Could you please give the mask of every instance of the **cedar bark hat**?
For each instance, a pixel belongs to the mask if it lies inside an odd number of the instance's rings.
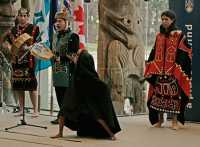
[[[58,11],[55,15],[55,19],[63,19],[68,21],[72,21],[73,19],[73,17],[66,11],[60,11],[59,13]]]
[[[27,14],[25,15],[30,16],[30,10],[26,8],[20,8],[18,11],[18,15],[22,15]]]

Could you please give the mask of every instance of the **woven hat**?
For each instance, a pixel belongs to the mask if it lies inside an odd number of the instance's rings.
[[[73,19],[73,17],[66,11],[60,11],[59,13],[58,11],[55,15],[55,19],[63,19],[68,21],[72,21]]]
[[[26,8],[20,8],[18,11],[18,15],[22,15],[27,14],[25,15],[30,16],[30,10]]]

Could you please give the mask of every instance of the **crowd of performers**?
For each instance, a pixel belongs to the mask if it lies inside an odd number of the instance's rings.
[[[62,11],[55,14],[55,29],[57,33],[55,41],[53,45],[52,51],[54,55],[51,59],[53,72],[53,85],[55,89],[57,100],[60,110],[56,119],[51,121],[52,124],[59,124],[58,133],[51,138],[58,138],[63,136],[63,127],[65,126],[77,132],[77,135],[82,137],[108,138],[112,140],[116,139],[115,134],[121,131],[121,129],[112,104],[110,89],[104,82],[100,80],[98,75],[95,69],[93,57],[86,49],[79,49],[79,36],[70,29],[70,24],[73,19],[66,11]],[[175,24],[176,18],[174,11],[166,10],[161,15],[161,22],[160,31],[156,36],[155,44],[148,59],[144,76],[149,83],[148,100],[147,104],[149,111],[149,119],[152,125],[156,127],[161,127],[163,122],[163,113],[170,113],[172,116],[172,129],[179,129],[179,122],[184,125],[184,111],[186,106],[190,101],[191,67],[191,57],[192,51],[182,31],[178,30]],[[37,42],[41,42],[39,27],[29,23],[30,10],[23,8],[19,8],[16,25],[4,36],[3,48],[10,51],[10,61],[12,68],[11,83],[14,94],[19,100],[19,113],[15,116],[21,116],[24,108],[25,91],[29,91],[30,96],[33,107],[33,117],[38,117],[37,98],[37,82],[35,74],[35,57],[28,51],[30,46]]]

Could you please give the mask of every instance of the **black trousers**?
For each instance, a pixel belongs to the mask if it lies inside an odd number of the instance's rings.
[[[69,88],[67,87],[59,87],[55,86],[55,90],[58,104],[59,105],[59,109],[61,109],[63,107],[64,103],[64,97],[67,92],[68,92]]]

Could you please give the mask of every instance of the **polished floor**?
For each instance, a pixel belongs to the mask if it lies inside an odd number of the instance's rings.
[[[119,117],[120,125],[121,123],[122,130],[117,136],[117,140],[115,141],[94,139],[88,138],[77,138],[75,132],[69,130],[65,127],[64,133],[64,137],[61,139],[51,139],[50,136],[55,135],[58,129],[58,125],[51,125],[50,121],[54,119],[54,117],[42,115],[36,118],[32,118],[30,114],[26,114],[26,123],[31,124],[42,126],[46,126],[48,129],[41,128],[25,125],[21,126],[5,131],[5,128],[16,125],[18,123],[20,123],[20,117],[14,117],[13,113],[1,111],[0,116],[0,147],[113,147],[175,147],[200,147],[200,124],[194,123],[186,123],[185,128],[181,129],[177,131],[170,129],[170,122],[166,122],[164,128],[154,128],[150,126],[147,115],[143,115],[127,117]]]

